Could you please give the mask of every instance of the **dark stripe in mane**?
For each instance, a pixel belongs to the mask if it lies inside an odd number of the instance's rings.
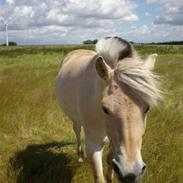
[[[105,39],[115,39],[119,41],[121,43],[126,46],[126,47],[122,49],[119,53],[118,61],[119,60],[121,60],[125,58],[129,57],[129,58],[133,56],[133,49],[131,44],[127,41],[126,40],[116,36],[114,37],[105,37]]]
[[[116,39],[124,45],[126,45],[126,47],[122,50],[120,51],[119,55],[118,60],[121,60],[127,57],[132,57],[133,53],[133,50],[131,44],[127,41],[119,37],[114,37],[114,39]]]

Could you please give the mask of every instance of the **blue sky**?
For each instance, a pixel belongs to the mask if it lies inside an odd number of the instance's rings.
[[[0,0],[0,4],[3,4],[5,1],[6,0]]]
[[[8,22],[9,34],[9,40],[18,42],[20,44],[65,44],[80,43],[87,39],[99,39],[108,36],[119,36],[130,41],[139,42],[157,42],[177,40],[183,40],[183,4],[182,0],[135,0],[137,1],[131,0],[84,0],[41,0],[37,1],[33,0],[0,0],[0,44],[5,42],[5,28],[3,21]]]

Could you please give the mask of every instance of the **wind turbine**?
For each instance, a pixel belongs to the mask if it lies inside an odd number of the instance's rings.
[[[8,24],[9,23],[5,22],[5,26],[6,36],[6,46],[9,46],[9,42],[8,31]]]
[[[3,18],[2,20],[3,24],[5,25],[6,39],[6,46],[9,46],[9,42],[8,31],[8,25],[7,20],[6,22]]]

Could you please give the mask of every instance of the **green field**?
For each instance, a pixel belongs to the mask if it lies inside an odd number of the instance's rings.
[[[77,162],[76,149],[76,143],[70,120],[61,111],[56,102],[54,93],[55,87],[55,79],[60,66],[60,62],[66,53],[81,46],[29,46],[25,47],[9,47],[11,48],[0,47],[0,183],[67,183],[71,182],[80,183],[88,183],[93,182],[90,168],[86,159],[82,165]],[[164,99],[157,108],[151,110],[148,117],[146,134],[144,138],[142,151],[143,157],[148,166],[147,172],[140,183],[183,183],[183,46],[150,46],[140,45],[136,47],[142,57],[155,52],[159,54],[155,71],[162,76],[162,88],[165,93]],[[93,46],[84,47],[88,49],[93,49]]]

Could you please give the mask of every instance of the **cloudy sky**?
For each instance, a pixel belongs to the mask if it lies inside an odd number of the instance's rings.
[[[156,42],[178,40],[183,40],[183,0],[104,0],[28,0],[0,0],[0,43],[5,43],[5,26],[3,25],[3,21],[7,21],[9,26],[9,37],[10,41],[15,41],[21,44],[65,44],[80,43],[87,39],[97,39],[108,36],[119,36],[130,41],[141,42]]]

